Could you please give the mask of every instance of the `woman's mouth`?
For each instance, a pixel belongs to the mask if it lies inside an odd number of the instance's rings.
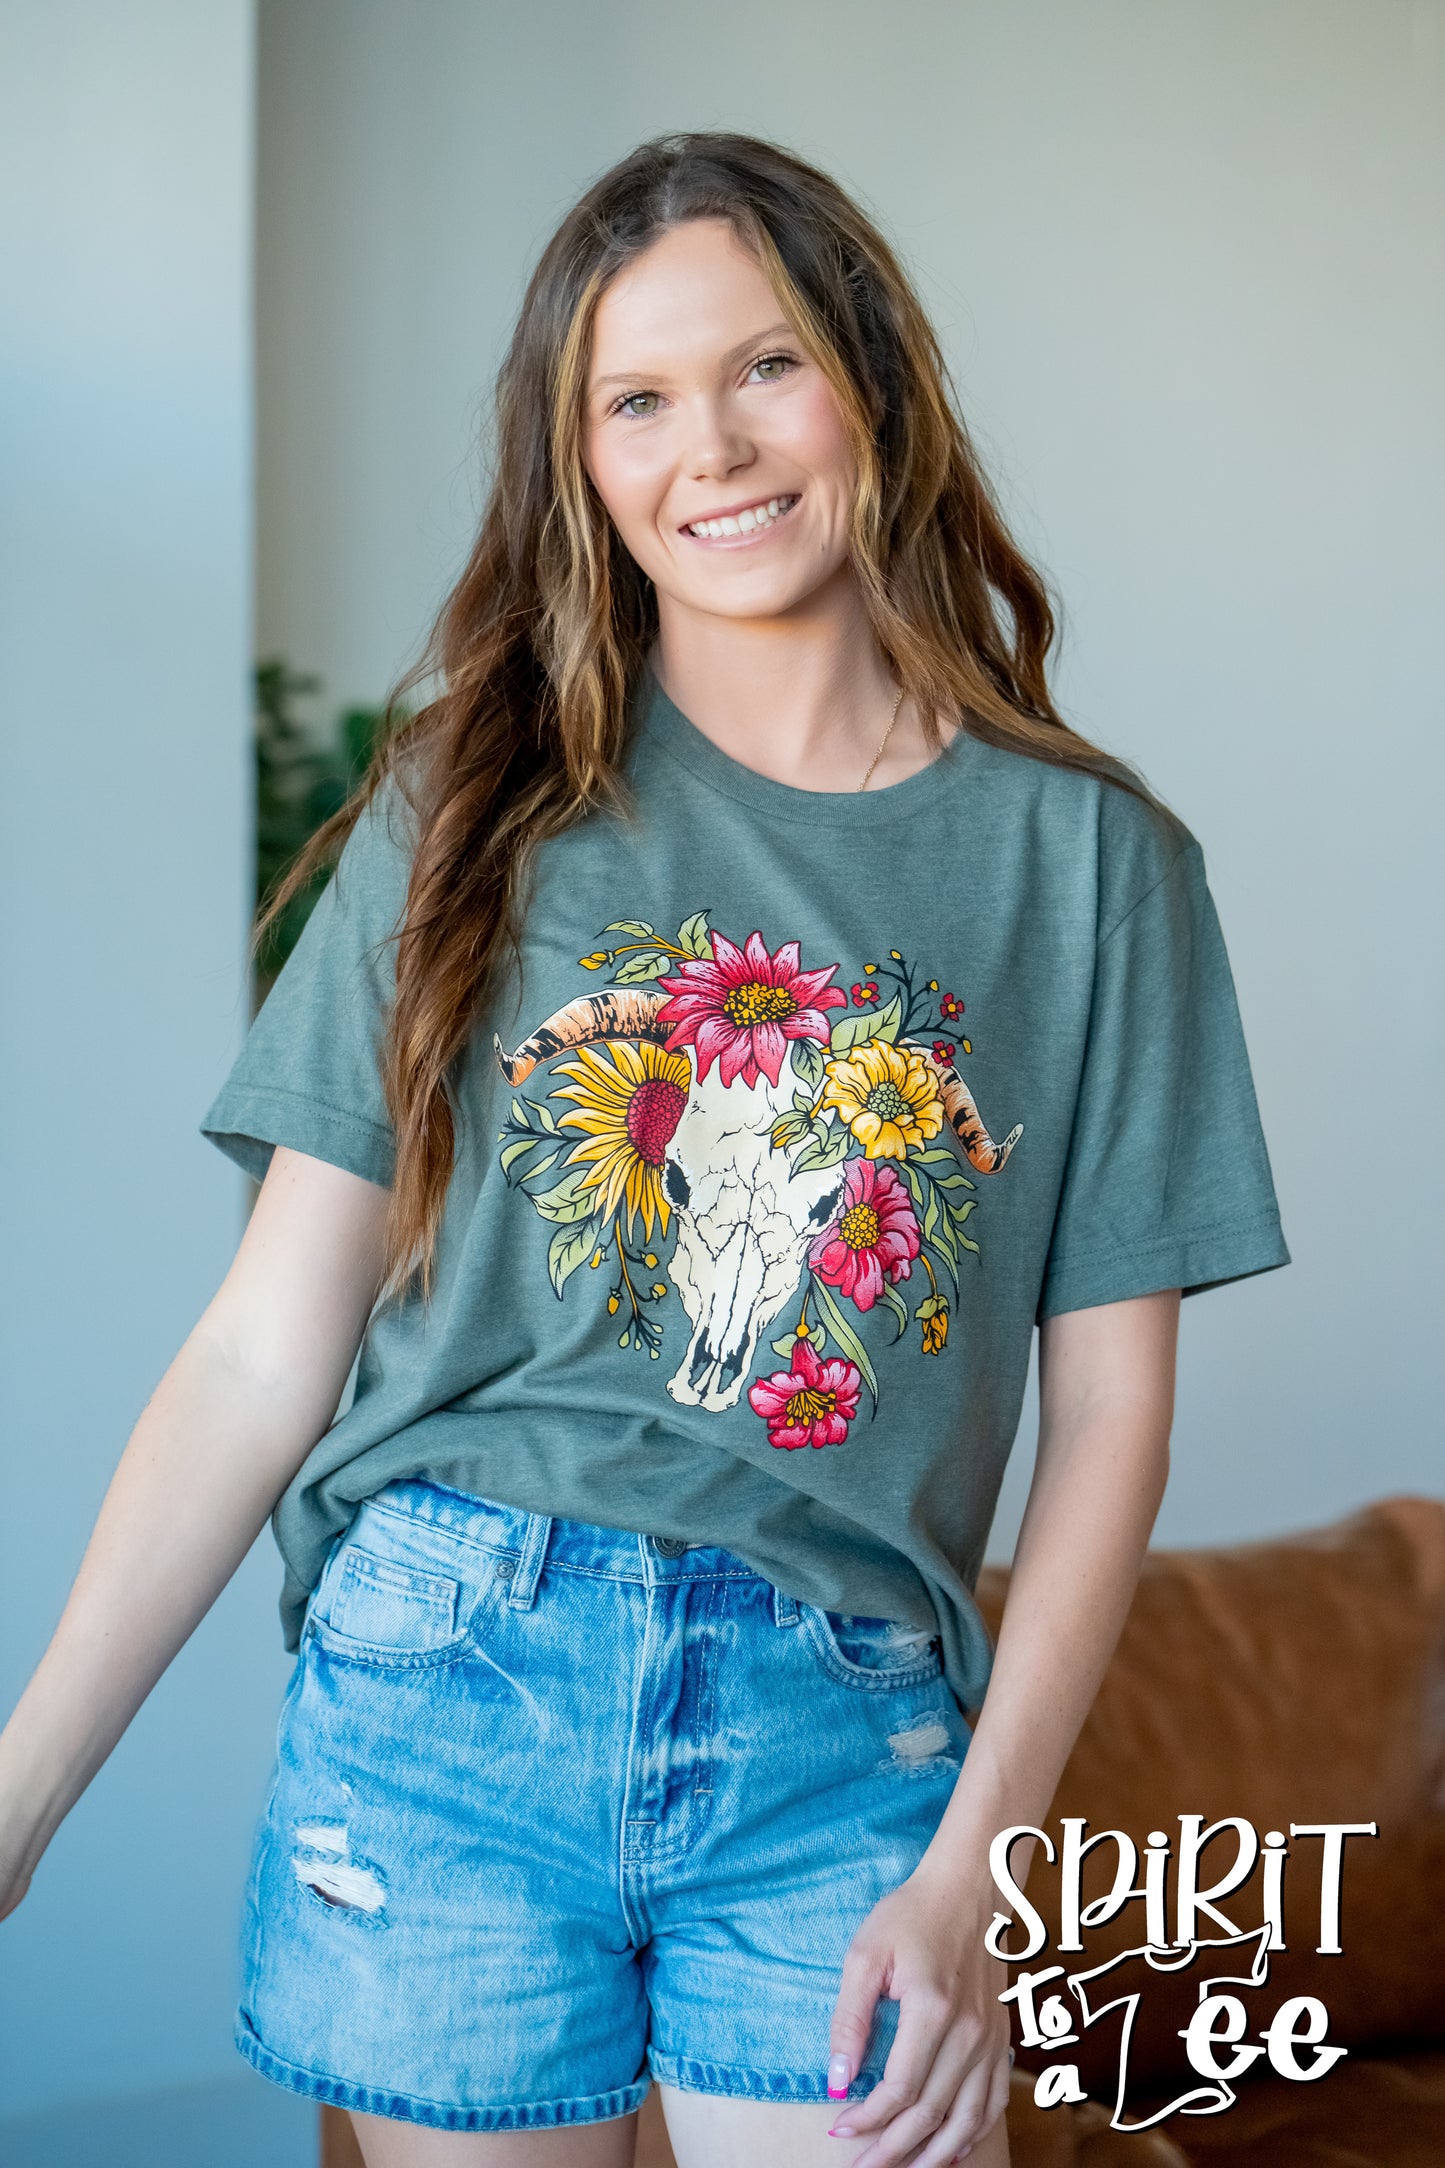
[[[790,493],[763,499],[717,517],[704,519],[685,525],[681,531],[693,539],[712,544],[723,543],[736,544],[757,539],[784,518],[799,500],[800,493]]]

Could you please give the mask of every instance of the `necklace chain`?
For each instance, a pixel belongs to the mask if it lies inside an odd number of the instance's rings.
[[[865,791],[891,735],[901,704],[904,688],[900,685],[887,726],[858,789],[860,794]]]

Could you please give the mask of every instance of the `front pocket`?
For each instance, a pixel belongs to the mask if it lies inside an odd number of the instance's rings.
[[[916,1685],[940,1675],[943,1666],[939,1638],[889,1619],[836,1612],[800,1603],[800,1612],[812,1649],[830,1677],[864,1690],[885,1691]]]
[[[462,1584],[454,1577],[380,1555],[349,1541],[338,1556],[323,1615],[314,1609],[309,1625],[325,1649],[363,1662],[404,1667],[428,1664],[461,1652],[470,1641],[469,1620],[457,1625]]]

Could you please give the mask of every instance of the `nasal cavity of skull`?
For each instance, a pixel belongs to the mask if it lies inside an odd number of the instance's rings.
[[[669,1159],[666,1164],[664,1178],[668,1196],[673,1205],[686,1206],[690,1196],[690,1186],[684,1173],[677,1161]]]
[[[373,1868],[349,1858],[349,1835],[345,1824],[312,1823],[296,1826],[297,1851],[293,1858],[293,1870],[298,1882],[331,1908],[373,1914],[381,1909],[385,1896],[381,1878]]]

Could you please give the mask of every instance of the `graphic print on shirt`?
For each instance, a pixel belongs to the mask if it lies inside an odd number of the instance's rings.
[[[578,996],[546,1019],[510,1054],[495,1040],[497,1064],[513,1088],[548,1063],[546,1098],[516,1092],[500,1137],[503,1174],[553,1227],[547,1267],[558,1298],[578,1268],[616,1262],[605,1305],[623,1324],[618,1343],[661,1358],[669,1296],[680,1302],[690,1338],[667,1388],[677,1402],[719,1412],[737,1405],[766,1330],[785,1315],[789,1330],[768,1344],[783,1365],[753,1379],[747,1398],[778,1448],[841,1444],[866,1390],[876,1411],[880,1382],[856,1320],[881,1304],[920,1354],[943,1355],[964,1252],[981,1255],[964,1227],[977,1202],[958,1153],[981,1175],[1001,1171],[1023,1131],[1020,1122],[995,1144],[956,1065],[964,1003],[890,951],[887,962],[867,963],[849,990],[833,982],[838,964],[804,970],[797,939],[771,953],[757,930],[740,946],[695,912],[669,940],[643,920],[613,921],[602,934],[625,937],[578,960],[583,969],[612,971],[607,989]]]

